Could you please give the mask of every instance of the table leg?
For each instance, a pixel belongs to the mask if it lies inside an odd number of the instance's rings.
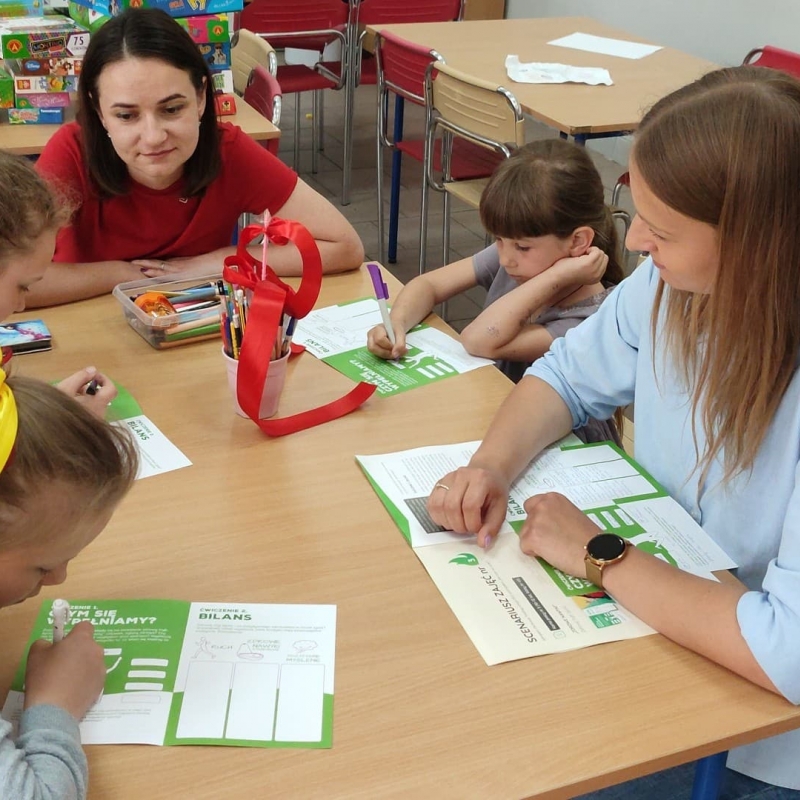
[[[727,751],[698,760],[697,764],[691,798],[691,800],[717,800],[721,786],[721,781],[727,758]]]
[[[392,168],[390,198],[390,213],[388,243],[388,262],[394,264],[397,260],[398,225],[399,219],[399,202],[402,153],[396,146],[392,153]],[[404,116],[404,98],[397,95],[395,99],[394,131],[393,135],[395,144],[402,140]]]

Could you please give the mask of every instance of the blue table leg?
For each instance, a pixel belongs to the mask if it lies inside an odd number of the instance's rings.
[[[574,137],[574,141],[577,146],[585,147],[587,139],[590,138],[585,134],[575,134]]]
[[[399,214],[399,201],[401,166],[402,154],[397,148],[393,148],[392,157],[392,167],[390,197],[390,214],[388,238],[388,262],[394,264],[397,260],[397,249]],[[395,101],[394,126],[393,138],[395,142],[401,142],[403,132],[404,98],[396,94]]]
[[[726,765],[727,751],[698,760],[697,764],[691,798],[691,800],[717,800],[720,791],[722,775]]]

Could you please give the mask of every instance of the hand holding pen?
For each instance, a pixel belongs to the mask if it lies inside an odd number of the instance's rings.
[[[57,630],[68,623],[68,605],[63,601],[55,601],[53,610],[54,620],[54,643],[41,639],[32,644],[27,658],[25,681],[25,708],[41,705],[52,705],[62,708],[78,720],[82,719],[100,695],[104,687],[106,672],[103,648],[93,638],[94,629],[90,622],[84,621],[74,626],[70,632],[60,640]]]
[[[108,377],[98,371],[92,366],[80,370],[57,384],[57,388],[83,405],[88,410],[100,419],[104,419],[107,407],[118,394],[116,387]]]
[[[388,306],[388,288],[382,277],[380,267],[375,263],[369,262],[367,268],[371,277],[383,324],[374,328],[368,333],[368,347],[372,353],[386,359],[396,359],[402,357],[407,349],[405,343],[405,333],[401,332],[399,337],[393,326]]]

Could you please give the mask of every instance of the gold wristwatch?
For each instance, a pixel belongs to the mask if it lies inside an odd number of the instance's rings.
[[[612,564],[619,563],[625,556],[629,546],[629,542],[616,534],[610,533],[603,533],[595,536],[586,544],[584,561],[587,581],[588,580],[602,590],[603,586],[603,570]]]

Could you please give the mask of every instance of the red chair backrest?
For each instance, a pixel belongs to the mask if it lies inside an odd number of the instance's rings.
[[[280,108],[277,109],[278,113],[276,118],[276,100],[282,97],[281,87],[276,78],[262,65],[256,65],[251,73],[249,81],[244,91],[243,99],[279,128],[280,116]],[[272,153],[278,154],[279,139],[271,139],[266,141],[266,146]]]
[[[800,77],[800,54],[794,52],[771,46],[763,46],[765,47],[753,50],[746,56],[743,63],[755,66],[765,67],[783,71],[788,73],[796,77]]]
[[[411,22],[429,22],[457,20],[460,16],[462,7],[462,0],[361,0],[359,5],[358,18],[360,24],[385,24]]]
[[[348,4],[342,0],[275,0],[252,0],[241,13],[241,27],[258,34],[262,34],[277,47],[307,44],[300,36],[296,39],[285,35],[297,32],[343,30],[346,25],[348,17]],[[321,43],[322,47],[327,40],[323,39]]]
[[[390,32],[380,31],[376,39],[376,54],[379,59],[380,69],[385,83],[395,90],[399,89],[405,98],[424,106],[424,84],[427,67],[435,59],[430,49],[407,41]]]

